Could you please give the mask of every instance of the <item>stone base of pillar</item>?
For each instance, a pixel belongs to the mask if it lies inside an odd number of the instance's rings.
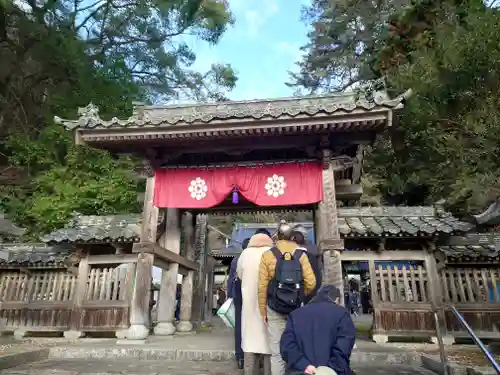
[[[71,330],[63,332],[63,336],[67,339],[74,340],[76,340],[85,336],[85,333],[81,331]]]
[[[454,344],[455,342],[455,338],[452,336],[444,336],[442,337],[443,343],[444,345],[449,346]],[[438,340],[436,336],[432,337],[431,338],[432,343],[437,344],[438,344]]]
[[[373,334],[372,339],[378,344],[386,344],[388,341],[388,337],[387,335],[379,334]]]
[[[180,321],[177,326],[177,331],[180,332],[188,332],[192,331],[193,327],[192,323],[189,321]]]
[[[138,324],[134,324],[129,327],[129,328],[126,335],[126,338],[130,340],[142,340],[146,339],[149,335],[150,330],[149,329],[149,328],[144,325]]]
[[[117,345],[141,345],[146,343],[146,340],[138,340],[122,339],[118,339],[116,342]]]
[[[128,333],[128,329],[123,329],[115,331],[115,337],[118,339],[126,339]]]
[[[26,330],[20,329],[18,329],[13,332],[13,334],[15,339],[22,339],[26,337],[28,333]]]
[[[172,335],[176,332],[176,328],[173,324],[172,322],[160,322],[155,326],[154,331],[155,335],[164,336]]]

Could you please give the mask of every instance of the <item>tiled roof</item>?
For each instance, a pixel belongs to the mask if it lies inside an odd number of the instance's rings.
[[[452,236],[446,239],[446,241],[439,244],[438,247],[447,257],[456,259],[461,258],[461,259],[496,258],[500,257],[500,233],[491,232],[477,233],[472,231],[461,236]]]
[[[475,259],[480,258],[496,258],[500,257],[500,249],[497,249],[495,245],[477,244],[472,244],[468,245],[439,246],[438,249],[448,257],[457,259],[460,258],[471,258]]]
[[[362,208],[347,208],[339,209],[339,214],[338,225],[341,236],[346,237],[380,237],[378,236],[390,237],[427,236],[441,233],[450,234],[456,232],[465,232],[475,227],[472,224],[462,221],[448,213],[442,213],[438,215],[436,211],[433,207],[364,207]]]
[[[359,208],[339,208],[338,213],[338,223],[340,235],[344,237],[402,237],[425,236],[442,233],[449,234],[456,232],[465,232],[475,228],[472,224],[462,221],[448,213],[437,213],[434,207],[363,207]],[[258,228],[265,228],[272,232],[276,231],[278,224],[237,223],[233,229],[231,245],[238,247],[245,238],[251,237]],[[312,222],[301,223],[308,231],[308,239],[314,243],[314,231]]]
[[[4,269],[9,268],[27,267],[34,268],[50,268],[65,267],[65,262],[74,252],[74,250],[67,246],[59,246],[49,247],[42,244],[12,244],[0,246],[0,250],[9,252],[9,256],[7,260],[3,259],[0,260],[0,268]]]
[[[96,243],[119,242],[139,242],[140,232],[141,215],[132,215],[90,216],[77,216],[64,228],[55,231],[41,238],[42,241],[46,243]]]
[[[283,117],[295,117],[299,115],[313,116],[320,114],[330,115],[337,111],[350,112],[356,109],[393,108],[400,107],[409,93],[390,99],[385,91],[373,91],[369,94],[353,92],[332,94],[321,96],[295,97],[266,100],[233,101],[216,103],[202,103],[179,105],[146,106],[138,107],[133,116],[125,120],[114,118],[109,121],[102,120],[99,116],[99,109],[91,103],[86,107],[79,109],[78,114],[80,116],[78,120],[66,120],[56,117],[55,122],[63,124],[69,131],[76,128],[99,129],[119,128],[128,127],[139,128],[169,126],[178,124],[207,123],[215,120],[276,119]]]

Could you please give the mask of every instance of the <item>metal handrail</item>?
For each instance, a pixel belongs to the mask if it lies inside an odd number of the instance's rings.
[[[473,330],[469,325],[464,318],[452,304],[451,309],[454,314],[462,325],[468,332],[471,337],[475,343],[483,353],[491,364],[496,373],[500,375],[500,365],[496,361],[493,356],[488,350],[484,344],[477,336]]]
[[[433,312],[435,323],[436,338],[437,338],[440,354],[440,358],[443,368],[443,375],[451,375],[450,367],[448,364],[447,357],[445,351],[443,339],[439,320],[438,314],[436,310],[433,311]]]

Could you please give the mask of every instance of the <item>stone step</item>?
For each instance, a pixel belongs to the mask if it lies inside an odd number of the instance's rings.
[[[241,375],[243,371],[236,369],[234,362],[225,362],[203,361],[193,362],[167,361],[161,360],[139,361],[132,359],[109,360],[95,359],[50,359],[43,361],[0,371],[0,375],[120,375],[124,374],[133,375]],[[371,366],[364,366],[358,365],[353,367],[357,375],[435,375],[434,373],[420,367],[379,363]]]
[[[134,345],[136,346],[97,346],[71,346],[50,348],[49,359],[95,359],[106,360],[131,359],[148,361],[152,360],[175,361],[198,361],[231,362],[234,358],[234,352],[227,350],[178,349]],[[351,357],[351,363],[356,364],[376,364],[380,363],[397,364],[420,365],[421,361],[420,354],[413,352],[386,350],[388,351],[378,350],[369,351],[365,350],[354,350]]]

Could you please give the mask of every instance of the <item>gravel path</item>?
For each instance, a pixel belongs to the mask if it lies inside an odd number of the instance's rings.
[[[62,338],[29,338],[21,340],[16,340],[11,337],[6,336],[0,337],[0,356],[18,353],[56,346],[67,344],[71,344],[72,341]]]
[[[141,361],[123,360],[115,361],[91,360],[60,359],[56,360],[48,360],[29,365],[22,366],[2,371],[0,371],[0,375],[98,375],[117,375],[121,374],[132,375],[241,375],[242,371],[236,369],[235,365],[231,362],[180,362],[158,361]],[[436,375],[425,369],[408,366],[396,365],[387,365],[381,364],[377,366],[358,366],[354,368],[357,375]]]

